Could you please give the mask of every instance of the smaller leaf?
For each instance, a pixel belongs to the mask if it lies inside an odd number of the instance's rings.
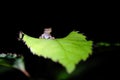
[[[24,60],[23,56],[18,56],[17,54],[7,53],[8,54],[3,53],[1,54],[0,55],[0,65],[3,66],[11,68],[15,68],[21,71],[27,76],[29,76],[28,72],[25,70],[25,67]],[[1,72],[1,68],[0,70]]]

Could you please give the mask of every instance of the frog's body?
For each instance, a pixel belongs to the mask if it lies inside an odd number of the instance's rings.
[[[54,37],[52,37],[50,33],[52,32],[52,28],[46,28],[45,27],[44,32],[39,38],[44,39],[54,39]]]

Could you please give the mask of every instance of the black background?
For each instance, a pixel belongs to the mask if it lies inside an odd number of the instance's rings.
[[[38,64],[36,58],[38,59],[38,57],[33,57],[32,53],[30,53],[26,46],[20,41],[18,41],[18,37],[19,31],[22,31],[27,34],[34,37],[38,37],[42,34],[44,27],[45,26],[49,26],[53,28],[53,35],[57,38],[61,37],[65,37],[70,32],[73,30],[77,30],[86,35],[88,40],[92,40],[95,42],[93,43],[102,42],[108,42],[112,44],[114,43],[118,43],[120,41],[119,36],[119,27],[118,23],[119,19],[117,14],[119,13],[113,8],[111,7],[102,7],[104,8],[94,6],[92,7],[87,7],[83,6],[79,8],[77,5],[74,9],[73,7],[61,8],[62,7],[57,8],[56,9],[54,5],[54,9],[48,6],[47,8],[43,6],[41,8],[40,6],[36,8],[31,8],[33,7],[25,8],[24,10],[19,8],[15,9],[9,8],[9,7],[1,11],[0,20],[1,20],[0,27],[0,52],[11,52],[19,54],[23,54],[27,58],[26,61],[27,65],[33,67],[28,67],[28,72],[29,72],[34,76],[40,76],[39,74],[43,73],[44,77],[48,74],[46,70],[44,71],[43,67],[43,66],[47,66],[44,64],[47,64],[45,60],[41,59],[46,63],[40,63],[40,65],[43,65],[40,70],[43,70],[41,73],[36,73],[37,69],[32,69],[39,65]],[[88,71],[88,75],[87,73],[83,78],[83,80],[87,79],[94,79],[96,80],[101,79],[114,78],[113,74],[117,74],[118,73],[114,72],[119,70],[118,66],[119,62],[118,58],[120,57],[118,50],[118,48],[110,47],[106,52],[102,52],[95,50],[96,52],[93,53],[92,57],[90,57],[90,60],[98,59],[98,58],[103,61],[100,61],[100,66],[96,68],[92,71]],[[71,80],[78,79],[79,79],[78,75],[77,77],[76,77]],[[52,63],[52,65],[56,65],[54,64]],[[105,49],[107,48],[102,48]],[[35,62],[37,63],[32,63]]]

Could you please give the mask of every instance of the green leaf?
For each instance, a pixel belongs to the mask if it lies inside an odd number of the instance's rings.
[[[88,41],[86,40],[86,36],[75,31],[72,31],[67,37],[56,39],[40,39],[31,37],[25,34],[24,35],[23,40],[28,47],[29,47],[33,54],[35,54],[39,56],[41,56],[45,58],[48,58],[55,62],[58,62],[63,65],[66,69],[68,73],[74,72],[73,71],[75,68],[76,64],[77,64],[82,60],[86,60],[88,57],[90,53],[91,55],[92,51],[92,41]]]
[[[95,45],[99,46],[103,46],[107,47],[111,45],[110,43],[104,42],[100,42]]]
[[[14,68],[19,70],[23,72],[26,76],[29,76],[29,73],[26,71],[24,61],[24,57],[22,56],[18,56],[17,54],[7,53],[8,54],[3,53],[1,54],[0,55],[0,67],[6,67],[4,68],[0,68],[0,73],[5,72],[3,71],[8,71],[9,69],[7,68],[13,69],[14,69]]]

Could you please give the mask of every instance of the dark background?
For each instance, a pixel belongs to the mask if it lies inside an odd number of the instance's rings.
[[[61,37],[65,37],[70,32],[73,30],[77,30],[86,35],[88,40],[93,40],[94,44],[98,42],[107,42],[112,44],[117,43],[120,41],[119,36],[119,30],[118,19],[119,21],[117,14],[118,14],[116,10],[110,7],[102,8],[98,7],[96,8],[88,7],[84,9],[78,8],[72,9],[72,7],[69,8],[71,9],[65,8],[64,9],[57,8],[53,10],[52,8],[39,9],[35,10],[31,8],[31,9],[26,8],[25,10],[18,9],[12,10],[13,9],[9,9],[2,11],[1,10],[0,21],[1,19],[0,28],[0,52],[11,52],[19,54],[23,54],[25,57],[26,64],[28,72],[34,77],[43,77],[47,79],[48,80],[55,77],[53,74],[52,76],[52,69],[54,73],[53,65],[56,68],[62,67],[58,64],[56,64],[49,60],[45,60],[44,58],[40,58],[42,61],[40,64],[39,59],[38,56],[33,56],[29,49],[25,46],[23,42],[17,40],[19,32],[20,31],[22,31],[27,34],[34,37],[39,37],[42,33],[45,26],[51,26],[53,29],[53,35],[57,38]],[[85,64],[88,64],[93,61],[93,62],[96,61],[95,64],[97,63],[100,65],[94,68],[95,69],[89,70],[84,74],[81,80],[86,80],[91,79],[95,80],[113,78],[119,77],[117,75],[118,70],[119,72],[119,66],[118,68],[119,62],[119,58],[120,56],[118,51],[118,47],[112,46],[113,47],[105,48],[103,47],[99,49],[98,48],[94,48],[93,50],[93,54],[88,60]],[[70,79],[72,80],[81,79],[80,75],[77,75]],[[47,69],[46,69],[49,64],[51,68],[51,70]],[[116,76],[112,76],[115,74]],[[38,72],[35,71],[40,71]]]

